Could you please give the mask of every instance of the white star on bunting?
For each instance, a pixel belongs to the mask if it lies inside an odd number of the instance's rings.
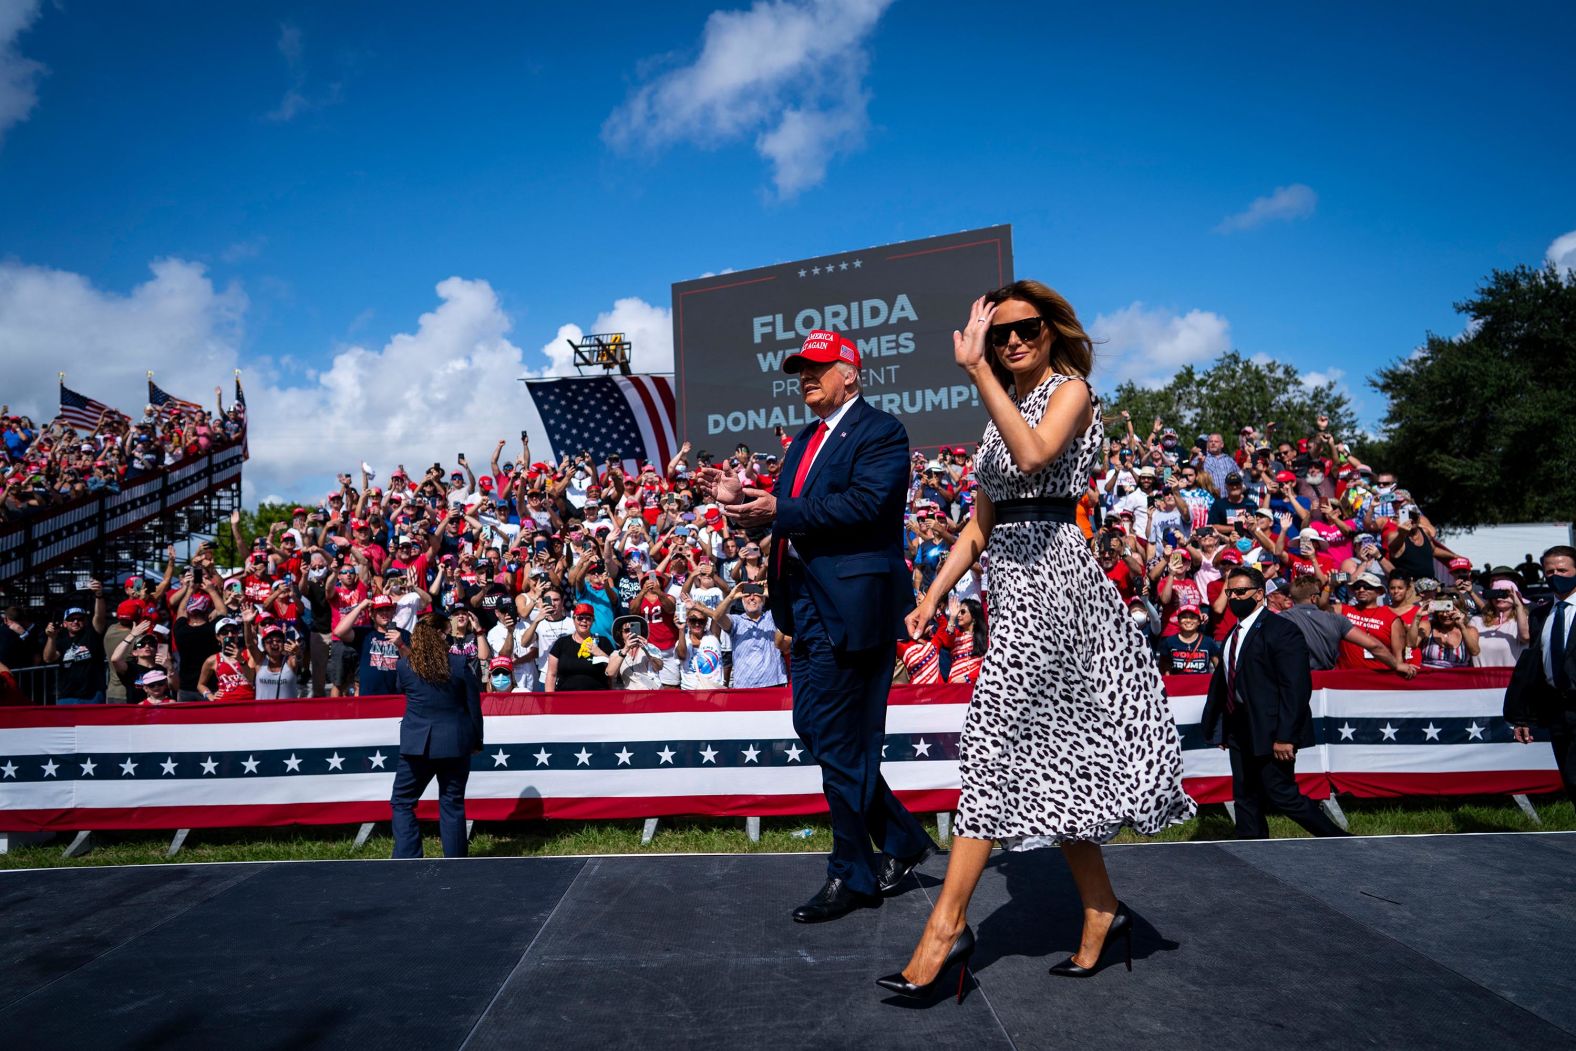
[[[243,770],[244,774],[257,774],[260,763],[256,760],[254,756],[250,755],[243,762]]]
[[[55,777],[59,766],[50,758],[42,768],[44,776],[49,777]]]
[[[0,766],[0,775],[6,778],[14,778],[18,768],[12,763],[8,761],[4,766]]]
[[[1343,724],[1339,729],[1341,740],[1353,740],[1355,729],[1348,724]]]
[[[709,744],[701,750],[701,755],[704,763],[715,763],[715,758],[718,753],[716,750],[710,748]]]
[[[170,756],[165,761],[161,763],[162,773],[165,776],[173,776],[178,765]]]
[[[544,747],[532,756],[536,759],[538,767],[547,765],[551,757],[551,753],[547,752]]]
[[[1439,740],[1441,729],[1436,727],[1431,723],[1423,729],[1425,740]]]
[[[757,762],[760,751],[752,744],[747,750],[741,750],[741,754],[747,763],[752,763]]]
[[[619,752],[615,753],[618,760],[618,765],[629,765],[631,759],[633,754],[625,745]]]
[[[491,755],[495,765],[495,768],[500,767],[507,767],[510,755],[504,752],[500,746],[499,751]]]
[[[786,753],[788,762],[796,762],[800,761],[800,756],[803,751],[796,743],[790,745]]]
[[[928,757],[928,753],[932,745],[922,738],[913,745],[917,757],[922,756]]]
[[[665,745],[663,749],[658,752],[659,758],[659,764],[671,764],[675,753],[671,748]]]
[[[342,770],[344,759],[338,754],[336,750],[326,761],[330,769],[337,770]]]
[[[589,761],[591,754],[582,746],[581,751],[574,754],[577,761],[577,766],[582,765],[589,765]]]
[[[90,757],[80,765],[83,776],[93,776],[96,769],[96,765]]]
[[[204,775],[216,775],[216,770],[218,763],[209,756],[207,759],[200,764],[202,766]]]
[[[1477,740],[1484,740],[1484,732],[1485,728],[1479,726],[1475,721],[1466,728],[1470,739]]]
[[[135,776],[135,772],[137,764],[129,757],[119,766],[124,776]]]
[[[384,765],[387,757],[382,754],[381,751],[378,751],[368,758],[372,768],[381,769],[385,769]]]
[[[1383,740],[1396,740],[1397,729],[1388,723],[1380,729],[1383,736]]]
[[[299,772],[301,761],[293,752],[290,757],[284,761],[287,772]]]

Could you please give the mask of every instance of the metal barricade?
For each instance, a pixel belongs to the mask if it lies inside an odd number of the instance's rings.
[[[57,663],[9,669],[15,679],[20,693],[33,705],[53,705],[58,697],[58,686],[60,667]]]

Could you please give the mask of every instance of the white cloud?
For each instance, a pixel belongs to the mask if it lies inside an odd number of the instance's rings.
[[[573,376],[578,374],[569,341],[579,342],[587,333],[623,333],[632,347],[631,368],[635,373],[673,373],[672,317],[669,309],[647,303],[638,297],[626,297],[615,301],[613,308],[598,315],[588,331],[573,323],[561,325],[553,338],[541,348],[540,353],[548,362],[544,368],[527,371],[532,376]]]
[[[1551,243],[1546,253],[1546,260],[1564,275],[1576,275],[1576,229],[1559,236]]]
[[[1302,386],[1310,390],[1328,384],[1339,384],[1345,374],[1341,368],[1331,368],[1326,370],[1316,370],[1299,373],[1299,381]]]
[[[36,82],[45,70],[43,64],[22,55],[17,47],[17,39],[37,18],[40,6],[38,0],[0,0],[0,142],[9,128],[27,117],[37,101]]]
[[[1218,357],[1230,349],[1229,324],[1226,318],[1213,312],[1194,309],[1182,315],[1163,308],[1150,308],[1137,301],[1111,314],[1099,314],[1089,327],[1090,335],[1106,340],[1095,351],[1097,385],[1107,389],[1129,379],[1143,386],[1163,386],[1182,365],[1203,363]]]
[[[342,84],[338,81],[332,82],[322,92],[315,95],[308,92],[308,79],[304,56],[304,48],[301,30],[292,24],[282,23],[276,46],[285,62],[290,81],[289,86],[278,105],[264,116],[266,120],[279,123],[289,122],[305,111],[333,105],[342,100]]]
[[[217,290],[201,264],[171,258],[151,263],[152,278],[124,294],[97,290],[81,275],[40,267],[0,262],[0,346],[8,348],[5,387],[13,409],[45,421],[58,411],[57,371],[65,371],[68,386],[136,416],[146,403],[146,370],[154,370],[162,387],[179,396],[211,405],[211,386],[227,382],[235,365],[247,297],[236,284]]]
[[[756,150],[770,163],[778,196],[788,198],[823,181],[829,159],[860,147],[868,122],[868,95],[861,86],[868,63],[865,41],[892,0],[759,0],[746,10],[715,11],[707,18],[698,55],[692,63],[667,71],[640,86],[604,123],[603,139],[617,149],[657,149],[682,141],[708,148],[754,135]]]
[[[1317,193],[1305,184],[1298,183],[1276,188],[1272,194],[1257,198],[1243,211],[1227,217],[1215,228],[1218,234],[1252,229],[1271,221],[1287,221],[1312,215],[1317,205]]]

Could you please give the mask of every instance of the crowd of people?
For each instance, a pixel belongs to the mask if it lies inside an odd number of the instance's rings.
[[[215,388],[216,404],[213,415],[201,408],[147,405],[140,420],[109,410],[102,412],[93,430],[85,432],[58,418],[39,427],[29,416],[10,413],[9,405],[0,405],[0,524],[21,521],[83,497],[119,493],[124,485],[240,440],[245,427],[245,406],[239,403],[225,408],[222,388]]]
[[[770,542],[763,534],[732,526],[692,481],[704,465],[736,471],[747,485],[770,490],[778,483],[779,454],[738,447],[722,460],[684,445],[670,463],[632,469],[585,451],[553,463],[534,460],[526,444],[510,459],[501,440],[481,474],[463,457],[451,469],[435,462],[416,475],[401,467],[380,487],[366,468],[258,537],[242,537],[237,513],[230,523],[241,566],[220,567],[212,543],[199,547],[183,567],[171,548],[159,579],[141,574],[99,582],[55,619],[8,607],[0,631],[0,667],[57,664],[59,703],[266,699],[392,693],[394,666],[417,618],[430,610],[447,617],[451,644],[492,692],[776,686],[787,681],[789,645],[769,610]],[[1434,668],[1512,665],[1528,641],[1527,589],[1537,583],[1535,564],[1478,571],[1448,546],[1393,473],[1365,464],[1325,429],[1296,439],[1244,426],[1230,449],[1218,432],[1187,444],[1158,418],[1144,437],[1124,414],[1078,507],[1078,523],[1166,674],[1209,674],[1233,625],[1221,578],[1233,565],[1253,566],[1266,577],[1270,607],[1289,614],[1308,636],[1316,668],[1377,668],[1409,676]],[[38,432],[26,419],[8,418],[6,514],[19,514],[93,485],[107,487],[239,435],[245,410],[220,402],[217,415],[147,413],[142,422],[106,418],[85,438],[57,424]],[[916,596],[927,590],[972,511],[976,486],[971,450],[957,446],[913,455],[905,540]],[[898,682],[972,684],[988,644],[989,553],[963,576],[926,630],[899,647]]]

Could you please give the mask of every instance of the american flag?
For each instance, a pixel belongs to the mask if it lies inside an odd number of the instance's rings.
[[[244,409],[246,406],[246,401],[240,377],[238,374],[235,378],[235,402]]]
[[[62,383],[59,389],[60,412],[58,418],[74,428],[91,431],[97,427],[103,414],[107,412],[114,417],[122,416],[119,412],[104,404],[68,388]]]
[[[544,426],[549,444],[542,458],[553,462],[587,449],[599,463],[608,456],[617,456],[632,471],[643,461],[651,461],[661,473],[678,448],[675,438],[675,402],[671,378],[654,376],[612,376],[529,381],[525,385]]]
[[[162,389],[152,379],[148,379],[149,393],[149,402],[165,413],[171,414],[192,411],[200,412],[205,411],[201,405],[175,397]]]
[[[246,407],[246,402],[244,392],[239,374],[235,376],[235,402],[244,411]],[[246,431],[246,423],[243,416],[242,431],[242,460],[249,460],[249,442]]]

